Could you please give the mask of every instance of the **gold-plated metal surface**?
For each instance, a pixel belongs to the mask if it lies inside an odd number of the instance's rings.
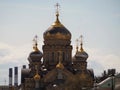
[[[56,20],[52,25],[55,27],[64,27],[60,22],[58,16],[59,18],[59,7],[60,7],[59,3],[56,3],[55,7],[56,5]]]
[[[36,64],[35,70],[36,68],[36,73],[34,77],[34,80],[40,80],[41,77],[40,76],[38,73],[38,68]]]
[[[78,41],[80,40],[76,39],[76,54],[78,51],[78,47],[79,49],[78,45]]]
[[[56,66],[56,68],[64,69],[64,66],[62,62],[62,53],[63,52],[59,51],[60,53],[59,58],[59,62]]]
[[[83,52],[84,51],[83,46],[83,36],[81,34],[80,39],[80,52]]]

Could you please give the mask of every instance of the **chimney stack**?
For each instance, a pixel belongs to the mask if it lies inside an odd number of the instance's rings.
[[[18,67],[14,67],[14,86],[17,87],[18,85]]]
[[[26,65],[23,65],[23,69],[26,69]]]
[[[9,67],[9,87],[12,87],[12,72],[13,72],[11,67],[10,69]]]

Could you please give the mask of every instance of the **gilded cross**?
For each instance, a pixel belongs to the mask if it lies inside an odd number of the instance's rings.
[[[33,40],[34,44],[37,44],[38,38],[38,36],[36,35]]]
[[[79,41],[80,40],[76,39],[76,44],[78,48],[78,43]]]
[[[83,36],[81,34],[80,38],[80,42],[82,45],[83,41]]]
[[[60,12],[59,11],[60,6],[59,3],[56,3],[55,7],[56,5],[56,13]]]
[[[77,38],[76,40],[76,52],[78,52],[78,44],[79,40]]]
[[[82,45],[83,47],[83,36],[81,34],[80,39],[80,47],[81,45],[80,51],[83,52],[84,51]]]

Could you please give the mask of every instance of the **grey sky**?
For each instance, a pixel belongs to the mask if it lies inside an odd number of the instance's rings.
[[[39,47],[42,52],[43,38],[43,34],[46,29],[55,21],[55,6],[54,8],[55,3],[59,2],[61,6],[60,9],[60,17],[59,17],[61,22],[72,34],[72,44],[74,48],[73,49],[73,54],[74,56],[75,48],[75,40],[82,34],[84,37],[84,47],[85,51],[89,54],[88,62],[88,66],[89,68],[93,68],[96,75],[98,75],[105,69],[112,68],[116,68],[118,72],[119,71],[120,71],[120,60],[120,47],[119,49],[120,43],[120,0],[75,0],[77,1],[69,0],[64,1],[62,0],[55,0],[51,1],[51,0],[46,1],[42,0],[0,0],[0,61],[1,59],[0,65],[0,78],[4,78],[2,79],[0,79],[0,84],[3,84],[4,79],[5,78],[6,78],[8,83],[8,69],[9,67],[20,66],[21,68],[22,64],[28,64],[27,58],[29,54],[32,50],[32,41],[33,37],[37,34],[39,38]],[[6,74],[5,75],[1,74],[2,73]]]

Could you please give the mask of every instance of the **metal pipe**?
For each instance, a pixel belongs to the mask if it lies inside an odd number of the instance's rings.
[[[12,68],[9,68],[9,87],[12,87]]]
[[[18,85],[18,67],[14,67],[14,86],[17,87]]]

